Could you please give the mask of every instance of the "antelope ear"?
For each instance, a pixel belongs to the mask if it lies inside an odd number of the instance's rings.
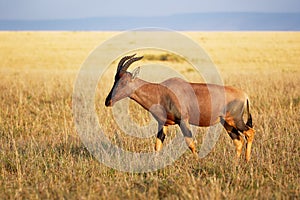
[[[132,79],[135,79],[138,75],[140,71],[140,67],[139,67],[135,69],[134,69],[132,73]]]

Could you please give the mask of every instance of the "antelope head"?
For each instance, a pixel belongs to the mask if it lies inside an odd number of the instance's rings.
[[[106,106],[113,106],[115,102],[116,102],[124,98],[129,97],[132,92],[133,92],[134,87],[134,80],[137,75],[139,71],[139,68],[135,69],[132,73],[126,71],[131,64],[136,61],[140,60],[144,57],[143,56],[139,57],[133,57],[137,54],[133,54],[135,55],[127,56],[123,57],[120,61],[118,65],[117,71],[115,76],[115,80],[112,88],[110,92],[106,98],[105,103]]]

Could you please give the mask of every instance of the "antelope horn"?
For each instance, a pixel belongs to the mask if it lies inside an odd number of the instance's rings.
[[[129,59],[130,59],[136,55],[137,54],[133,54],[133,55],[123,57],[120,61],[118,65],[117,71],[117,75],[119,73],[123,66],[123,65],[125,62],[126,61]]]
[[[132,63],[142,59],[144,57],[142,56],[140,57],[134,57],[127,61],[123,66],[120,71],[120,74],[125,73],[128,68]]]

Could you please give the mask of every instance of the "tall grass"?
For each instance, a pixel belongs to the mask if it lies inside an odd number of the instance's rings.
[[[13,199],[17,198],[28,199],[62,198],[91,199],[122,199],[127,198],[152,199],[242,199],[295,199],[300,197],[300,155],[300,118],[299,114],[300,106],[300,72],[298,63],[300,56],[299,33],[190,33],[189,36],[202,43],[218,66],[226,84],[238,87],[246,91],[250,95],[254,126],[257,131],[251,160],[248,164],[241,160],[238,166],[233,165],[235,150],[230,138],[224,132],[211,153],[203,159],[197,160],[188,151],[170,166],[154,172],[146,173],[125,173],[110,168],[99,162],[89,153],[81,142],[75,130],[72,113],[72,98],[73,86],[80,64],[92,48],[110,35],[101,33],[0,33],[0,40],[5,42],[0,49],[1,60],[0,75],[0,199]],[[104,107],[103,102],[111,86],[113,77],[107,78],[105,89],[99,88],[96,96],[98,119],[105,125],[106,132],[113,142],[131,151],[152,151],[156,137],[148,139],[136,139],[125,134],[113,123],[110,109]],[[132,119],[141,124],[148,124],[150,119],[147,112],[132,102],[130,109]],[[196,128],[198,147],[199,148],[205,128]],[[166,139],[165,143],[169,143],[178,129],[174,126]],[[187,75],[193,75],[194,71],[182,70]],[[173,65],[179,66],[172,61],[165,61]]]

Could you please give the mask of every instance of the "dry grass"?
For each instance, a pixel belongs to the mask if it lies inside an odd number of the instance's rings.
[[[176,198],[185,199],[291,199],[300,197],[300,141],[299,111],[300,107],[300,67],[300,33],[249,33],[184,33],[198,42],[205,48],[219,68],[226,84],[245,89],[252,100],[252,112],[257,133],[253,148],[253,159],[247,164],[243,162],[236,168],[232,162],[235,154],[233,145],[228,136],[223,134],[212,152],[201,161],[196,161],[189,151],[172,165],[155,172],[138,174],[119,172],[100,163],[86,150],[76,133],[72,117],[72,90],[78,69],[90,51],[100,43],[116,33],[76,32],[0,32],[0,39],[0,153],[0,199],[43,199],[47,198],[102,199],[110,198],[115,199],[131,198],[146,199],[172,199]],[[108,77],[104,89],[98,88],[97,97],[99,104],[97,108],[99,118],[103,123],[111,140],[129,150],[142,151],[152,151],[155,138],[136,140],[123,134],[117,127],[112,125],[109,109],[103,107],[103,101],[113,82]],[[134,104],[130,105],[132,116],[138,123],[145,124],[149,122],[148,114]],[[197,129],[197,141],[201,143],[203,129]],[[182,72],[193,77],[193,71],[183,69]],[[166,141],[167,144],[175,134],[176,127]],[[170,64],[178,67],[175,63],[167,59]]]

